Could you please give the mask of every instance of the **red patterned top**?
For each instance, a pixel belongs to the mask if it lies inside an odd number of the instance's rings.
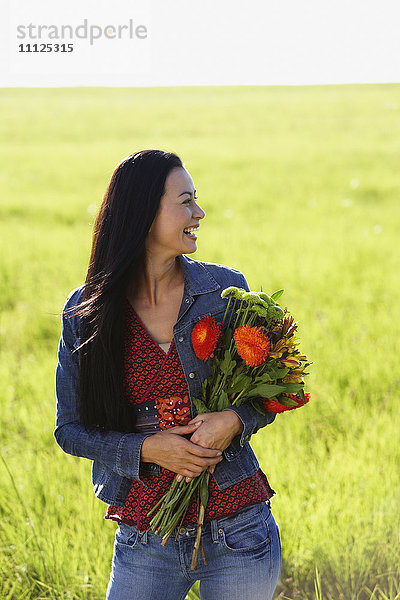
[[[174,341],[166,354],[147,331],[131,305],[127,301],[125,346],[124,349],[124,386],[128,401],[136,404],[152,400],[157,410],[160,429],[163,430],[175,425],[186,425],[191,418],[187,384]],[[205,521],[221,518],[232,515],[244,508],[269,499],[275,493],[264,474],[260,468],[254,475],[228,487],[220,491],[212,475],[209,481],[209,499],[205,514]],[[147,513],[168,490],[176,473],[161,467],[161,473],[157,475],[141,474],[141,479],[147,485],[143,486],[137,479],[133,481],[123,507],[109,506],[105,518],[121,521],[129,525],[137,525],[140,531],[148,529],[151,516],[147,518]],[[198,501],[195,494],[188,508],[183,525],[193,524],[197,522]]]

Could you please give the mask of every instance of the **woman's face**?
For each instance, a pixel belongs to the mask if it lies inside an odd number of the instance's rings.
[[[184,167],[173,167],[166,179],[165,192],[161,198],[159,209],[149,231],[146,242],[146,249],[151,252],[161,253],[168,257],[174,257],[180,254],[194,253],[197,248],[196,242],[197,238],[196,233],[200,219],[204,219],[205,213],[197,204],[195,190],[191,176]]]

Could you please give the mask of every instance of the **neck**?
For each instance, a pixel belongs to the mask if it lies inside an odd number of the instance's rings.
[[[164,259],[148,254],[131,294],[131,298],[139,300],[150,307],[155,306],[169,296],[171,289],[176,289],[177,286],[183,284],[183,276],[178,257]]]

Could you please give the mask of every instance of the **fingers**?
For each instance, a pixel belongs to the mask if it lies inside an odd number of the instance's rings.
[[[205,469],[211,466],[215,466],[217,464],[222,460],[222,456],[220,456],[210,459],[202,459],[198,457],[193,457],[190,464],[187,464],[186,467],[187,468],[191,470],[200,470],[200,472]]]
[[[178,482],[182,481],[183,478],[186,478],[186,482],[188,482],[200,475],[202,471],[200,473],[196,473],[192,471],[186,469],[184,470],[183,470],[182,474],[180,473],[176,475],[176,479]]]
[[[172,427],[168,429],[168,432],[180,435],[185,435],[191,433],[197,429],[202,423],[202,419],[197,421],[183,426],[178,426]]]
[[[183,475],[177,475],[176,478],[179,483],[184,477]],[[186,482],[187,483],[188,483],[193,480],[193,477],[187,477],[185,478]]]
[[[197,415],[196,416],[188,422],[188,424],[192,424],[197,422],[200,421],[198,420],[203,421],[203,417],[209,413],[201,413]]]
[[[179,469],[179,472],[176,477],[177,481],[181,481],[184,477],[189,478],[193,478],[199,476],[202,472],[208,468],[210,468],[210,473],[213,473],[216,465],[222,460],[222,457],[218,457],[212,465],[207,464],[203,463],[200,465],[192,464],[185,468]]]
[[[187,475],[188,471],[186,471],[182,474],[178,474],[176,475],[176,479],[179,483],[186,475],[186,482],[189,483],[193,478],[197,476],[198,475],[193,475],[191,476]],[[211,474],[213,474],[215,469],[215,466],[217,465],[211,465],[209,468],[210,475]]]
[[[221,450],[213,448],[205,448],[207,447],[200,446],[190,441],[187,442],[190,444],[190,448],[187,449],[190,453],[200,457],[209,458],[213,458],[219,456],[223,455],[222,454]]]
[[[184,450],[195,456],[205,458],[214,458],[222,455],[222,451],[217,448],[210,448],[193,443],[192,441],[185,438],[179,438],[179,446],[184,448]]]

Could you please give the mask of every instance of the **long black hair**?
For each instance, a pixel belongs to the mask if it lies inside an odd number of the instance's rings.
[[[71,312],[80,317],[81,329],[80,345],[79,408],[81,422],[87,429],[97,427],[125,432],[134,430],[133,412],[124,393],[123,382],[124,311],[124,304],[128,288],[139,274],[145,259],[145,239],[158,210],[168,174],[175,167],[183,167],[182,161],[176,154],[157,150],[143,150],[127,157],[118,164],[111,177],[95,223],[90,261],[81,301]]]

